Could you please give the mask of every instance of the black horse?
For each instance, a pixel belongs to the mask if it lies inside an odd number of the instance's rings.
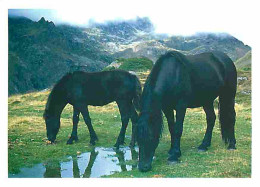
[[[236,140],[234,130],[236,114],[234,108],[237,83],[237,74],[236,69],[232,61],[228,56],[221,52],[209,52],[196,55],[186,56],[176,51],[171,51],[162,56],[158,59],[146,81],[141,99],[141,109],[137,127],[137,141],[139,145],[139,171],[147,171],[151,169],[151,163],[161,135],[163,126],[162,111],[166,116],[171,137],[171,147],[169,151],[169,155],[168,162],[173,163],[178,162],[178,158],[181,156],[180,141],[182,135],[184,118],[187,108],[194,108],[202,106],[206,114],[207,124],[207,129],[202,144],[197,148],[205,152],[211,143],[212,132],[216,117],[213,105],[214,100],[219,96],[219,115],[222,137],[225,142],[229,144],[227,149],[235,149]],[[175,123],[173,110],[176,110],[176,121]]]
[[[140,82],[136,76],[126,71],[118,70],[108,71],[89,73],[79,71],[68,74],[61,78],[53,88],[49,96],[43,116],[45,120],[48,140],[53,143],[55,140],[60,127],[60,117],[63,109],[69,102],[73,107],[73,128],[71,136],[67,142],[67,144],[72,144],[73,140],[78,141],[77,131],[77,127],[79,120],[79,114],[81,113],[88,128],[90,133],[90,142],[93,146],[98,138],[93,128],[89,114],[88,105],[97,106],[102,106],[114,101],[117,103],[121,115],[122,127],[115,146],[118,148],[124,141],[126,129],[130,118],[132,122],[132,137],[130,145],[134,147],[135,141],[135,128],[137,123],[138,117],[137,111],[140,107],[141,86]]]

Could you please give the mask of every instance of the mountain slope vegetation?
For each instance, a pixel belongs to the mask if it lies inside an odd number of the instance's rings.
[[[47,21],[43,18],[36,22],[24,17],[8,17],[9,37],[9,49],[8,54],[9,58],[8,81],[9,85],[8,90],[9,95],[45,89],[50,87],[65,74],[70,71],[81,70],[91,72],[96,71],[100,71],[116,59],[139,58],[147,58],[155,62],[160,55],[170,50],[177,50],[185,54],[195,54],[207,51],[216,50],[222,51],[228,54],[234,61],[244,56],[251,48],[232,36],[227,34],[202,33],[191,36],[171,36],[164,34],[158,34],[154,32],[154,27],[149,18],[137,18],[133,20],[112,21],[105,23],[93,23],[87,28],[65,25],[55,25],[52,21]]]
[[[66,73],[75,69],[80,69],[88,71],[97,71],[102,69],[111,62],[113,58],[108,53],[104,51],[102,46],[98,43],[88,38],[81,29],[63,25],[56,27],[53,22],[47,21],[43,18],[37,22],[34,22],[26,18],[21,17],[15,18],[9,17],[9,70],[9,95],[17,93],[24,93],[28,91],[39,90],[44,89],[50,86],[62,77]]]
[[[235,63],[236,67],[239,68],[245,69],[249,69],[251,68],[252,54],[250,50],[249,52],[248,52],[242,57],[238,59]]]

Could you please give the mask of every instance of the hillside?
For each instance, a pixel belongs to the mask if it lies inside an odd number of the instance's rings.
[[[92,40],[79,28],[72,27],[63,25],[59,26],[55,26],[53,22],[47,21],[43,18],[37,22],[35,22],[23,17],[9,17],[9,50],[8,54],[9,58],[9,95],[17,93],[24,93],[28,91],[40,90],[50,86],[62,77],[66,72],[78,69],[89,71],[99,71],[109,64],[113,58],[104,49],[99,43]]]
[[[250,51],[246,53],[243,57],[238,59],[235,63],[236,67],[240,69],[242,68],[242,69],[246,68],[249,69],[247,68],[251,69],[251,64],[252,58],[251,60],[252,56],[251,51]]]
[[[122,58],[118,58],[120,59],[117,59],[109,65],[103,69],[106,71],[109,70],[120,69],[128,71],[132,71],[136,73],[145,72],[152,69],[153,65],[153,63],[150,59],[146,58],[126,58],[128,59]]]
[[[47,21],[43,18],[36,22],[24,17],[8,17],[9,37],[9,49],[8,53],[9,59],[9,67],[8,71],[9,75],[9,86],[8,91],[9,95],[20,93],[24,93],[37,90],[42,90],[51,86],[67,72],[77,70],[90,71],[100,71],[116,59],[123,58],[140,58],[145,57],[155,62],[160,55],[170,50],[177,50],[185,54],[195,54],[212,50],[217,50],[226,52],[234,61],[244,56],[251,48],[232,36],[227,34],[202,33],[191,36],[169,36],[165,34],[158,34],[154,32],[154,27],[149,18],[137,18],[134,20],[111,21],[106,23],[92,23],[88,28],[83,28],[65,25],[55,25],[52,21]]]

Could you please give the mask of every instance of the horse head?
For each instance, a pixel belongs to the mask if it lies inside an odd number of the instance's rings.
[[[60,118],[57,116],[49,114],[47,113],[49,112],[45,111],[44,116],[43,115],[45,122],[46,126],[47,136],[48,140],[52,142],[53,144],[55,140],[60,127]]]
[[[138,167],[140,171],[145,172],[151,170],[152,166],[151,167],[155,151],[155,150],[158,146],[160,137],[161,136],[162,122],[161,112],[153,114],[141,114],[139,119],[138,122],[137,137],[138,135],[137,140],[139,147],[139,160]]]

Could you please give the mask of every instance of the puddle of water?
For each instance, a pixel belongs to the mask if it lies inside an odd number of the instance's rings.
[[[90,178],[88,177],[95,178],[112,174],[116,172],[129,171],[137,167],[138,152],[138,148],[132,149],[125,147],[118,150],[111,148],[96,147],[90,152],[83,153],[77,156],[73,156],[68,157],[69,160],[65,162],[61,162],[53,163],[53,162],[37,164],[30,168],[24,168],[20,169],[20,173],[16,174],[9,174],[9,178]],[[125,163],[130,160],[137,161],[132,165]]]

